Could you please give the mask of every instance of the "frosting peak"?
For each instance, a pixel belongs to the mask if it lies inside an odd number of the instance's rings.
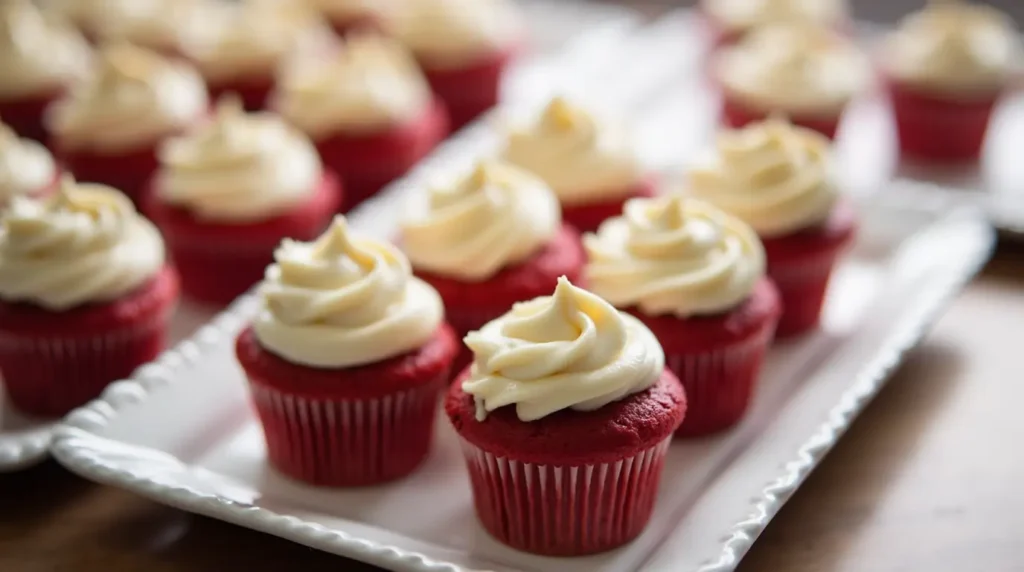
[[[26,139],[21,139],[6,125],[0,122],[0,208],[4,208],[15,196],[34,196],[44,192],[54,183],[57,170],[55,163],[50,153],[42,144]]]
[[[83,38],[72,28],[63,23],[47,17],[29,0],[7,0],[0,3],[0,98],[21,96],[58,90],[79,79],[89,63],[89,49]]]
[[[394,30],[398,38],[430,67],[459,67],[507,50],[519,41],[523,26],[520,16],[514,4],[506,0],[413,0],[404,4],[394,17]]]
[[[714,19],[718,23],[730,31],[743,31],[762,25],[784,22],[802,22],[826,26],[835,26],[845,19],[847,12],[845,0],[703,0],[703,7]]]
[[[344,217],[339,216],[319,239],[309,244],[286,239],[275,253],[275,263],[269,267],[260,289],[264,307],[253,323],[254,333],[264,347],[291,362],[311,367],[336,368],[365,365],[414,350],[428,341],[443,320],[443,306],[437,293],[425,283],[412,276],[408,262],[396,248],[389,244],[356,237],[351,234]]]

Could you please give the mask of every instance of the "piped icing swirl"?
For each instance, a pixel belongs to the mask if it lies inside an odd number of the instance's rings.
[[[866,58],[851,41],[826,28],[797,24],[778,24],[754,30],[738,44],[723,50],[714,63],[716,73],[726,92],[754,109],[765,110],[782,110],[805,114],[837,112],[851,99],[866,88],[871,75]]]
[[[246,114],[237,97],[225,97],[219,103],[213,119],[184,136],[169,140],[160,148],[159,156],[161,164],[157,186],[159,195],[165,202],[187,209],[199,218],[227,222],[245,222],[269,218],[281,214],[308,199],[315,191],[322,174],[322,166],[316,149],[307,137],[269,112]]]
[[[101,185],[76,183],[66,176],[55,196],[41,201],[17,197],[0,219],[0,300],[31,303],[53,311],[61,311],[85,304],[112,301],[139,287],[156,275],[164,265],[164,245],[156,228],[137,213],[130,200],[117,190]]]
[[[263,305],[253,324],[254,333],[264,348],[293,363],[316,368],[338,368],[365,365],[415,350],[429,340],[443,320],[443,307],[440,297],[432,287],[412,276],[408,261],[394,245],[351,235],[344,217],[338,216],[328,230],[316,242],[304,243],[286,239],[275,253],[275,263],[269,267],[259,290]]]
[[[410,54],[400,45],[389,39],[370,35],[358,35],[348,39],[342,48],[329,58],[293,62],[283,73],[276,106],[283,116],[308,134],[315,136],[340,129],[358,132],[374,131],[410,120],[424,112],[431,100],[430,88]]]
[[[766,271],[765,251],[755,232],[740,220],[707,203],[674,195],[651,199],[632,199],[627,202],[622,216],[605,221],[596,233],[584,236],[584,245],[589,257],[586,273],[591,290],[618,308],[635,307],[647,316],[672,315],[682,318],[701,315],[713,315],[731,310],[748,298]]]
[[[622,130],[613,126],[599,123],[591,114],[560,97],[550,102],[533,125],[511,130],[503,156],[505,160],[537,175],[550,186],[563,205],[586,204],[620,198],[629,194],[642,177],[641,169],[631,146],[630,138]]]
[[[54,18],[47,17],[29,0],[7,0],[0,3],[0,100],[57,91],[82,78],[89,64],[90,51],[84,39],[72,28]]]
[[[475,399],[478,419],[482,421],[490,411],[513,404],[520,421],[533,421],[564,409],[592,411],[646,389],[656,383],[664,368],[664,353],[654,335],[638,320],[617,310],[605,300],[572,284],[562,276],[553,295],[515,304],[509,312],[466,336],[465,342],[473,352],[474,360],[470,375],[463,382],[462,389]]]
[[[458,68],[490,57],[494,54],[505,51],[519,42],[523,32],[522,19],[514,4],[506,0],[411,0],[404,3],[392,18],[394,34],[429,68]]]
[[[702,8],[718,24],[730,32],[742,32],[758,26],[778,23],[799,22],[825,26],[837,26],[847,18],[848,13],[846,0],[703,0]]]
[[[33,196],[45,191],[55,182],[57,171],[56,165],[49,151],[42,145],[34,141],[20,138],[7,126],[0,122],[0,208],[5,206],[16,196]]]
[[[99,55],[98,66],[87,81],[77,86],[68,97],[58,102],[51,108],[48,119],[51,129],[63,145],[73,147],[92,147],[105,150],[117,150],[154,143],[161,138],[183,129],[199,119],[207,112],[208,104],[206,88],[200,76],[184,62],[168,60],[152,52],[126,44],[117,44],[104,48]]]
[[[449,184],[433,186],[411,205],[410,214],[402,223],[402,241],[404,249],[416,269],[473,282],[486,280],[504,268],[525,260],[536,253],[552,240],[561,227],[561,212],[557,199],[542,181],[519,169],[499,162],[485,161],[479,164],[472,173]]]
[[[821,224],[829,217],[839,194],[830,173],[830,140],[816,132],[796,126],[778,117],[738,130],[725,131],[719,135],[716,147],[689,169],[687,190],[688,194],[711,203],[746,222],[762,237],[774,237],[792,233]]]
[[[883,62],[891,74],[922,89],[958,94],[1001,89],[1018,70],[1024,57],[1018,31],[1010,18],[993,7],[954,0],[932,1],[926,8],[905,18],[883,45]]]

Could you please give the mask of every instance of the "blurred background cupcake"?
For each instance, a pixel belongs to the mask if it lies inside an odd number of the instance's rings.
[[[127,42],[156,51],[169,56],[179,56],[183,54],[187,37],[211,22],[208,11],[220,0],[47,0],[44,5],[72,22],[94,43]]]
[[[411,0],[269,0],[279,2],[304,3],[318,11],[331,26],[337,34],[344,36],[352,32],[365,31],[383,31],[387,30],[396,11]]]
[[[705,19],[713,45],[717,46],[730,44],[741,40],[749,31],[764,25],[784,23],[801,23],[830,28],[840,32],[848,27],[849,14],[846,0],[700,0],[700,10]]]
[[[20,138],[0,119],[0,209],[8,206],[15,197],[41,198],[47,196],[56,188],[60,171],[50,152],[41,144],[26,138]]]

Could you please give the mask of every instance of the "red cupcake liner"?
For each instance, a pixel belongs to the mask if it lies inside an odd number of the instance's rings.
[[[219,82],[212,81],[208,82],[211,101],[217,101],[223,96],[229,94],[237,95],[246,111],[258,111],[264,109],[275,84],[273,76],[269,75],[248,77]]]
[[[481,523],[492,536],[511,547],[536,554],[555,556],[575,556],[608,551],[629,542],[643,531],[652,513],[670,439],[665,439],[656,445],[633,455],[610,462],[580,466],[532,464],[496,455],[462,439],[462,446],[470,477],[475,509]]]
[[[499,101],[502,78],[507,67],[520,51],[518,46],[510,46],[506,49],[488,55],[473,63],[460,68],[443,68],[432,65],[429,61],[421,61],[425,76],[435,94],[445,103],[451,122],[452,131],[458,130],[486,111],[496,106]]]
[[[990,120],[1001,93],[984,94],[971,100],[957,101],[939,98],[919,91],[895,81],[888,80],[887,85],[895,120],[901,153],[904,157],[928,162],[959,163],[969,163],[979,160],[987,135]]]
[[[619,198],[613,200],[595,203],[572,205],[563,205],[563,220],[574,227],[582,233],[596,231],[602,222],[610,218],[616,217],[622,214],[624,203],[632,198],[652,197],[657,195],[656,181],[652,178],[645,178],[637,183]]]
[[[167,325],[178,293],[178,280],[174,271],[167,266],[159,275],[139,290],[118,302],[54,313],[26,305],[0,305],[0,368],[8,396],[15,408],[27,414],[48,417],[59,417],[99,396],[108,384],[127,377],[139,366],[156,358],[165,346]]]
[[[0,119],[20,136],[46,144],[47,140],[47,131],[44,120],[45,111],[50,104],[62,96],[62,90],[53,92],[24,96],[13,99],[0,100]]]
[[[769,112],[752,109],[723,93],[722,102],[722,120],[725,125],[732,128],[742,128],[752,123],[765,120],[769,117]],[[795,125],[816,131],[834,140],[841,117],[841,112],[833,117],[819,116],[796,115],[792,114],[786,116]]]

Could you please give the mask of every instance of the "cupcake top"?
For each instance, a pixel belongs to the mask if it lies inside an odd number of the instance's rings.
[[[410,54],[400,45],[388,39],[371,35],[360,35],[347,40],[342,48],[329,58],[292,62],[283,73],[277,96],[276,106],[283,116],[305,132],[314,136],[337,130],[362,132],[373,131],[410,120],[421,114],[431,101],[430,88]]]
[[[864,56],[853,42],[826,28],[799,24],[781,24],[755,29],[738,44],[725,49],[715,60],[715,72],[724,89],[732,96],[739,99],[755,109],[770,110],[781,109],[798,113],[837,112],[854,96],[866,88],[870,75],[870,69]]]
[[[399,6],[399,2],[409,0],[307,0],[307,2],[330,20],[345,21],[367,18],[386,19],[393,15],[395,9]]]
[[[344,217],[338,216],[328,230],[316,242],[304,243],[286,239],[274,254],[276,262],[269,267],[259,291],[264,305],[253,323],[254,334],[264,348],[293,363],[316,368],[341,368],[369,364],[415,350],[428,342],[443,321],[443,303],[434,288],[412,276],[408,260],[391,244],[351,235]]]
[[[433,186],[427,193],[418,196],[402,226],[402,240],[405,251],[416,269],[471,282],[483,281],[497,274],[501,269],[523,261],[535,254],[553,239],[561,227],[561,211],[557,200],[549,188],[539,179],[519,169],[503,163],[487,161],[480,163],[471,174],[447,183]]]
[[[633,187],[642,180],[642,170],[630,144],[630,138],[620,129],[614,126],[600,123],[590,114],[562,98],[555,98],[547,106],[533,125],[512,130],[503,154],[506,160],[539,176],[551,187],[563,205],[586,204],[620,198],[631,193]]]
[[[246,114],[239,99],[233,95],[220,99],[213,119],[184,135],[165,142],[159,150],[161,166],[157,187],[161,200],[188,210],[199,218],[225,222],[247,222],[265,219],[285,213],[312,196],[322,176],[322,168],[318,153],[309,138],[270,112]]]
[[[647,316],[672,315],[681,318],[724,313],[738,306],[749,297],[766,270],[766,256],[762,245],[754,231],[740,220],[705,202],[669,195],[653,199],[639,198],[627,201],[622,216],[605,221],[596,233],[584,236],[584,245],[589,257],[587,276],[591,290],[619,308],[636,308]]]
[[[905,18],[896,31],[889,36],[884,45],[884,64],[892,75],[921,89],[957,93],[998,90],[1006,84],[1024,57],[1017,29],[1010,18],[993,7],[952,0],[930,2],[925,9]]]
[[[208,0],[53,0],[51,4],[88,34],[98,40],[107,42],[123,41],[167,53],[176,53],[180,51],[188,36],[208,24],[207,11],[215,2]]]
[[[206,88],[198,73],[185,63],[164,58],[152,52],[125,44],[117,44],[101,49],[96,67],[89,78],[74,89],[68,97],[54,105],[49,111],[48,123],[51,129],[65,146],[90,146],[102,149],[117,150],[148,143],[180,130],[194,122],[207,112],[208,104]]]
[[[83,77],[89,65],[89,47],[77,31],[55,18],[47,17],[29,0],[7,0],[0,3],[0,99],[5,99],[56,91]]]
[[[55,180],[57,167],[50,153],[43,145],[28,139],[21,139],[7,126],[0,122],[0,207],[7,206],[14,197],[36,195],[48,189]]]
[[[85,304],[113,301],[138,288],[158,273],[164,264],[164,245],[159,233],[151,223],[137,213],[130,200],[117,190],[98,184],[80,184],[65,176],[57,193],[44,201],[17,197],[0,218],[0,300],[31,303],[52,311],[61,311]]]
[[[459,68],[489,57],[518,43],[523,33],[523,24],[515,5],[507,0],[405,0],[393,20],[394,33],[427,66],[433,68]]]
[[[561,410],[592,411],[646,389],[656,383],[664,368],[664,353],[654,335],[636,318],[620,312],[602,298],[575,286],[562,276],[553,295],[515,304],[510,311],[466,336],[465,342],[473,352],[474,360],[470,375],[463,381],[462,390],[474,398],[478,420],[483,421],[488,412],[513,404],[519,419],[526,422],[537,420]]]
[[[762,237],[774,237],[793,233],[819,225],[829,217],[838,196],[831,174],[830,161],[830,141],[824,136],[812,130],[795,126],[784,120],[776,117],[741,129],[725,131],[719,135],[716,146],[694,164],[688,174],[688,194],[711,203],[746,222]]]
[[[702,9],[720,26],[724,27],[727,32],[742,32],[761,25],[791,22],[802,22],[825,26],[835,27],[847,18],[847,4],[845,0],[703,0]]]

